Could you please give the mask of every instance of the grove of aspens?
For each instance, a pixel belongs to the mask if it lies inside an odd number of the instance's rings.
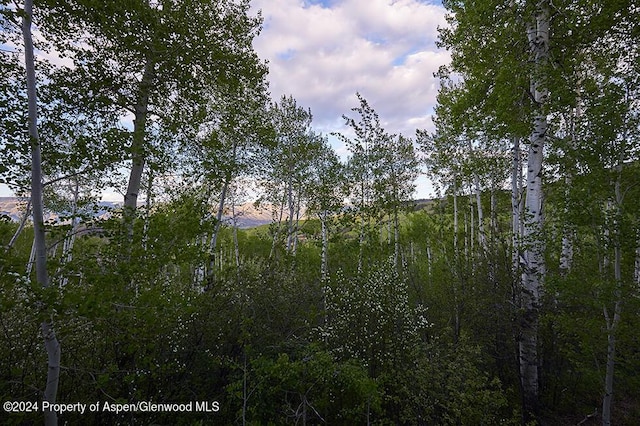
[[[0,179],[20,200],[20,217],[0,217],[0,424],[286,425],[640,425],[640,4],[635,0],[443,0],[449,25],[439,29],[439,47],[451,52],[451,62],[437,73],[440,84],[432,127],[407,135],[389,133],[364,92],[343,116],[346,132],[326,135],[314,129],[313,112],[290,95],[273,99],[267,81],[269,66],[251,45],[264,24],[248,0],[0,0]],[[438,193],[431,199],[414,200],[416,178],[426,174]],[[245,227],[247,208],[270,213],[270,223]],[[112,206],[98,202],[107,187],[122,191],[122,202]],[[331,141],[345,145],[349,156],[340,158]]]

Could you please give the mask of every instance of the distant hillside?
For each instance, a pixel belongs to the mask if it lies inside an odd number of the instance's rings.
[[[271,223],[272,219],[271,209],[266,205],[257,208],[253,203],[246,203],[235,208],[236,222],[239,228],[252,228]],[[21,220],[27,200],[16,197],[0,197],[0,217],[5,216],[16,222]],[[96,209],[92,214],[95,217],[103,217],[109,214],[109,211],[120,208],[121,204],[117,202],[104,201],[100,201]],[[412,202],[416,210],[425,209],[429,207],[433,202],[433,200],[427,199],[419,199]],[[230,208],[227,208],[225,212],[224,221],[228,224],[232,224]],[[58,216],[54,214],[47,214],[44,220],[55,220]]]
[[[21,199],[16,197],[0,197],[0,217],[6,216],[10,218],[14,221],[19,221],[23,214],[23,210],[26,205],[26,200]]]
[[[13,221],[19,222],[22,218],[24,213],[24,210],[27,204],[27,199],[16,197],[0,197],[0,217],[8,217]],[[109,214],[111,210],[119,208],[121,204],[114,202],[104,201],[100,201],[91,213],[92,216],[97,217],[103,217]],[[48,221],[57,219],[58,215],[45,211],[45,220]]]
[[[270,210],[265,208],[258,209],[251,203],[247,203],[241,206],[237,206],[235,210],[238,228],[249,228],[271,223],[272,219]],[[11,221],[19,222],[23,216],[27,201],[26,199],[15,197],[0,197],[0,217],[8,217]],[[95,217],[103,217],[108,214],[112,210],[121,207],[121,203],[106,201],[100,201],[95,210],[91,213]],[[55,220],[58,216],[54,214],[45,214],[45,220]],[[231,219],[228,214],[224,219],[226,223],[231,223]]]
[[[272,222],[272,217],[270,209],[262,207],[263,208],[256,208],[253,203],[247,203],[235,207],[236,221],[238,227],[246,229],[268,224]],[[225,221],[230,224],[232,223],[229,208],[225,213]]]

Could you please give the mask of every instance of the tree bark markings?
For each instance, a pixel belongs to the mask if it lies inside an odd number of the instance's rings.
[[[22,29],[25,51],[25,62],[28,102],[28,120],[32,159],[31,182],[31,194],[34,230],[34,238],[36,273],[36,278],[39,285],[44,288],[49,287],[49,279],[47,267],[45,233],[43,215],[42,180],[41,163],[42,165],[40,142],[38,132],[38,118],[34,50],[31,29],[33,0],[26,0],[24,6],[24,13],[22,19]],[[43,396],[44,401],[55,404],[57,393],[60,368],[60,345],[58,341],[51,321],[44,319],[41,324],[41,329],[48,360],[47,381]],[[57,425],[57,415],[55,411],[49,410],[44,412],[45,425]]]
[[[538,336],[540,301],[545,272],[542,235],[542,176],[543,154],[548,126],[546,112],[544,107],[548,96],[548,90],[543,77],[544,69],[548,61],[549,49],[549,3],[545,0],[541,0],[536,5],[535,23],[527,26],[527,34],[533,58],[533,73],[531,79],[531,89],[536,106],[529,148],[527,172],[527,192],[526,197],[523,241],[524,245],[523,260],[523,271],[520,296],[521,300],[521,324],[519,342],[519,358],[523,403],[523,413],[525,422],[536,419],[538,414],[539,379],[538,366]]]

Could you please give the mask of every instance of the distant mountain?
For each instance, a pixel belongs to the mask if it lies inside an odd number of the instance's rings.
[[[236,218],[236,222],[239,228],[251,228],[266,224],[271,223],[272,219],[270,210],[263,208],[257,208],[250,202],[235,208]],[[8,217],[13,221],[18,222],[22,219],[27,202],[27,199],[15,197],[0,197],[0,217]],[[121,207],[121,203],[106,201],[99,201],[90,214],[94,217],[105,217],[113,210]],[[45,220],[55,220],[61,215],[55,214],[45,214]],[[231,224],[230,212],[226,212],[224,219],[226,223]]]
[[[12,197],[0,197],[0,217],[8,217],[13,221],[19,222],[23,217],[28,200],[26,198]],[[120,207],[120,203],[105,201],[99,201],[92,209],[91,213],[87,213],[86,209],[79,214],[87,214],[94,217],[104,217],[109,214],[112,210]],[[62,214],[52,213],[45,211],[45,221],[56,221],[60,215],[69,215],[71,212],[63,212]]]
[[[270,206],[264,205],[261,207],[257,207],[252,203],[247,203],[235,207],[236,221],[237,226],[244,229],[251,228],[271,223],[272,217]],[[21,220],[27,201],[26,199],[15,197],[0,197],[0,217],[5,216],[16,222]],[[106,217],[113,210],[121,207],[121,202],[101,201],[94,208],[90,215],[94,217]],[[424,199],[413,201],[415,210],[429,208],[434,200]],[[225,211],[224,220],[226,224],[232,225],[231,210],[227,207]],[[55,220],[61,215],[53,214],[46,214],[45,220]],[[303,212],[301,219],[305,218]]]
[[[266,208],[258,208],[252,203],[247,203],[235,207],[236,222],[238,227],[244,229],[251,228],[271,223],[272,219],[271,211]],[[229,224],[232,224],[231,212],[228,207],[225,212],[224,221]]]
[[[15,197],[0,197],[0,217],[8,217],[14,221],[18,221],[22,218],[23,212],[25,206],[27,201],[23,199]]]

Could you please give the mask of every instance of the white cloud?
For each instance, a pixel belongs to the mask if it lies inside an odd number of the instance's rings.
[[[263,32],[253,43],[258,54],[269,61],[271,93],[276,100],[282,95],[293,95],[300,105],[311,108],[314,118],[314,127],[323,132],[345,131],[341,114],[350,114],[351,108],[357,106],[356,92],[360,92],[378,113],[387,131],[413,137],[416,128],[432,128],[431,117],[439,82],[432,76],[440,66],[449,62],[449,53],[436,48],[437,27],[446,25],[444,7],[416,0],[332,0],[328,1],[278,0],[254,0],[253,7],[261,10],[265,20]],[[344,152],[343,147],[337,146],[338,152]]]

